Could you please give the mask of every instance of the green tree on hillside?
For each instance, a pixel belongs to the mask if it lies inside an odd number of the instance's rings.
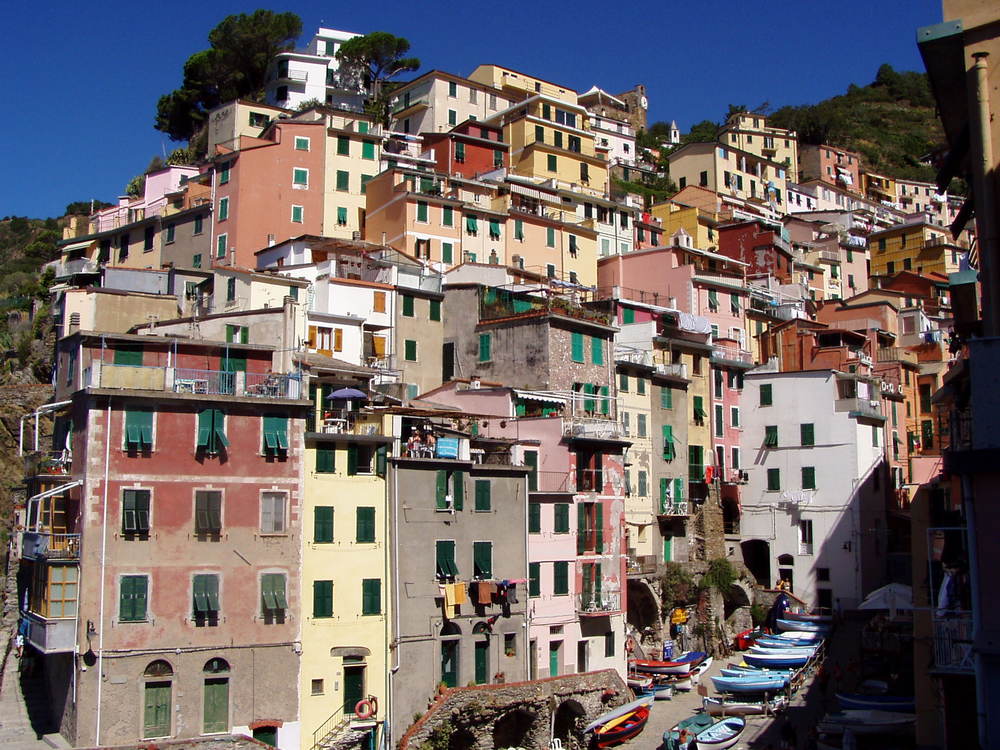
[[[387,83],[401,73],[417,70],[421,64],[419,58],[405,56],[410,49],[410,43],[407,39],[380,31],[353,38],[343,43],[336,54],[341,66],[343,81],[351,80],[366,87],[370,93],[369,97],[368,110],[380,124],[389,125],[389,92]]]
[[[202,126],[209,110],[225,102],[239,98],[262,99],[269,64],[277,53],[292,48],[302,29],[301,19],[294,12],[278,13],[268,10],[257,10],[252,13],[228,16],[208,34],[210,48],[191,55],[185,63],[181,87],[160,97],[157,107],[155,128],[166,133],[175,141],[190,140]]]

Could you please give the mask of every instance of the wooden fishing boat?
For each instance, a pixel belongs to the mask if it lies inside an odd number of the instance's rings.
[[[706,658],[707,653],[693,651],[685,654],[675,660],[670,661],[637,659],[630,662],[630,667],[636,671],[653,674],[683,674],[689,672]]]
[[[779,633],[771,634],[765,637],[771,638],[814,641],[821,641],[825,639],[825,635],[822,631],[803,630],[798,630],[790,629]]]
[[[714,676],[710,678],[717,691],[725,693],[754,693],[781,690],[788,684],[790,677],[785,674],[773,674],[755,675],[749,673],[743,676]]]
[[[698,750],[723,750],[736,744],[746,727],[746,720],[741,717],[728,717],[704,729],[695,736],[696,743]]]
[[[843,733],[844,729],[849,729],[855,734],[883,734],[906,731],[912,728],[915,722],[916,714],[877,710],[845,710],[845,711],[827,714],[818,725],[818,731],[834,734]]]
[[[727,677],[738,677],[753,674],[772,676],[777,675],[786,676],[790,679],[795,673],[791,670],[768,670],[749,667],[745,668],[725,668],[721,669],[721,675]]]
[[[811,622],[818,623],[833,623],[833,616],[829,615],[797,612],[785,611],[784,615],[784,619],[790,620]]]
[[[768,668],[773,669],[803,667],[810,659],[812,654],[784,654],[786,653],[772,654],[748,653],[744,657],[744,661],[751,666]]]
[[[795,656],[804,655],[810,657],[814,656],[817,652],[817,647],[787,647],[775,648],[763,646],[753,646],[747,653],[751,655],[788,655]]]
[[[780,618],[775,621],[779,629],[784,632],[797,631],[814,632],[824,634],[828,633],[830,629],[829,625],[825,623],[819,623],[800,620],[792,620]]]
[[[712,717],[704,713],[697,713],[679,722],[663,734],[663,750],[680,750],[681,744],[681,734],[685,735],[684,739],[692,738],[700,731],[713,725],[715,721]]]
[[[901,713],[915,713],[915,703],[913,697],[878,694],[863,694],[859,693],[853,694],[837,693],[836,696],[843,710],[868,710],[885,711]]]
[[[655,700],[668,700],[672,698],[674,687],[670,682],[657,682],[652,685],[651,690]]]
[[[787,701],[786,696],[780,695],[768,701],[747,701],[740,699],[730,701],[719,698],[703,697],[703,708],[706,713],[712,716],[740,716],[772,714],[786,707]]]
[[[653,696],[646,696],[620,706],[599,716],[592,722],[583,729],[584,733],[591,732],[617,718],[632,712],[637,709],[644,706],[648,708],[653,702]]]
[[[790,638],[781,638],[772,636],[768,636],[757,639],[750,647],[759,646],[776,648],[795,647],[817,647],[823,644],[823,640],[814,640]]]
[[[625,714],[615,718],[598,727],[594,731],[594,737],[596,748],[608,748],[634,738],[640,734],[648,721],[650,710],[648,706],[642,705]]]

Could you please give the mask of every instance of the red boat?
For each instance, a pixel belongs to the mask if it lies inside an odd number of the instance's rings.
[[[631,662],[632,667],[638,672],[657,674],[685,674],[689,672],[706,658],[707,654],[703,652],[688,652],[678,659],[672,661],[642,660],[638,659]]]
[[[594,730],[594,736],[596,747],[601,748],[608,748],[634,738],[642,732],[649,718],[649,706],[643,705],[623,715],[611,720]]]

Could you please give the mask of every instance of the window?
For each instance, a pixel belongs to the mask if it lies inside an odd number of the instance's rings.
[[[555,247],[556,243],[555,238],[555,229],[552,227],[546,227],[546,247]]]
[[[777,468],[772,468],[767,470],[767,491],[780,491],[780,470]]]
[[[568,561],[555,561],[553,564],[553,595],[567,595],[569,592],[569,565]]]
[[[733,447],[731,450],[731,467],[734,469],[740,469],[740,449],[737,447]]]
[[[308,137],[296,136],[294,139],[294,146],[295,150],[304,151],[310,151],[310,140]]]
[[[227,281],[226,301],[231,302],[235,301],[236,297],[236,277],[230,277]]]
[[[592,364],[600,365],[604,365],[603,344],[603,340],[599,337],[595,336],[591,336],[591,360]]]
[[[416,221],[423,223],[428,223],[428,204],[424,201],[418,201],[416,208]]]
[[[930,384],[919,384],[918,389],[920,408],[921,413],[931,413],[931,403],[932,393]]]
[[[261,534],[284,534],[286,526],[286,512],[287,492],[263,492],[261,496]]]
[[[708,292],[708,303],[709,311],[714,312],[718,312],[719,306],[718,294],[716,290],[709,289]]]
[[[273,457],[282,456],[288,451],[288,418],[284,416],[264,416],[263,421],[263,454]]]
[[[814,424],[810,423],[804,423],[800,425],[800,430],[801,446],[815,446]]]
[[[492,506],[491,499],[491,484],[490,480],[476,480],[474,487],[474,511],[490,511]]]
[[[553,529],[555,533],[561,534],[570,532],[570,504],[566,503],[556,503],[554,506],[554,525]]]
[[[540,533],[541,529],[541,505],[537,502],[530,502],[528,505],[528,529],[529,533]]]
[[[449,242],[442,242],[442,262],[448,264],[453,263],[453,243]]]
[[[731,413],[730,411],[731,418],[730,423],[732,428],[733,427],[735,428],[740,426],[740,422],[739,407],[731,407]]]
[[[314,506],[314,526],[313,539],[314,543],[332,543],[334,530],[334,508],[331,506]]]
[[[264,619],[266,624],[280,624],[284,622],[285,611],[288,607],[286,595],[286,578],[284,574],[278,573],[270,573],[261,575],[261,606]]]
[[[218,236],[217,240],[216,257],[219,258],[224,258],[227,252],[228,238],[227,234],[223,233]]]
[[[209,535],[217,535],[221,533],[221,511],[222,495],[221,491],[211,490],[198,490],[195,494],[195,533],[200,536]]]
[[[801,468],[802,489],[816,489],[815,467],[809,467],[805,466]]]
[[[138,451],[142,452],[151,451],[153,446],[153,412],[145,410],[126,410],[124,420],[124,450],[131,452]]]
[[[647,436],[647,423],[645,414],[641,413],[637,415],[637,437],[643,438]]]
[[[374,467],[377,471],[381,471],[380,467],[382,459],[381,455],[373,446],[364,444],[356,444],[352,443],[347,446],[347,472],[348,476],[364,475],[372,474]],[[373,459],[375,459],[375,464],[373,468]]]
[[[141,489],[124,489],[122,496],[122,533],[126,538],[147,537],[150,529],[150,491]]]
[[[381,599],[381,579],[362,579],[362,610],[361,614],[364,616],[382,614]]]
[[[220,610],[219,587],[219,576],[215,574],[198,574],[193,577],[193,618],[197,626],[214,626],[218,624],[218,615]]]
[[[546,264],[546,274],[549,279],[555,278],[556,274],[556,269],[554,264]]]
[[[349,178],[350,176],[348,171],[341,170],[337,170],[336,175],[336,190],[341,191],[349,191]]]
[[[528,564],[529,579],[528,582],[528,593],[530,598],[536,598],[540,596],[540,563],[534,562]]]
[[[369,160],[375,160],[375,143],[371,141],[362,141],[362,159]]]
[[[192,258],[192,266],[195,268],[202,268],[202,254],[194,254]]]
[[[303,206],[299,205],[291,205],[291,221],[294,223],[303,223],[304,219],[304,211]]]
[[[672,430],[674,428],[670,425],[662,425],[662,432],[663,444],[662,451],[663,449],[662,456],[665,461],[672,461],[676,455]]]
[[[761,384],[759,392],[759,406],[769,406],[773,404],[772,384]]]
[[[144,678],[153,678],[157,681],[146,681],[143,686],[143,738],[168,737],[171,733],[172,701],[171,693],[172,684],[169,678],[173,673],[169,664],[161,659],[150,663],[144,673]]]
[[[455,559],[455,542],[452,540],[437,540],[435,543],[436,557],[436,574],[438,578],[457,578],[459,573]]]
[[[369,506],[359,506],[356,510],[356,543],[374,543],[376,534],[375,527],[375,507]]]
[[[119,622],[139,622],[147,620],[148,582],[148,575],[128,575],[120,577]]]
[[[558,164],[556,155],[550,154],[547,157],[547,170],[551,172],[558,172]]]
[[[470,215],[466,215],[466,233],[472,236],[476,236],[478,232],[478,226],[477,217]]]
[[[341,135],[337,139],[337,155],[350,155],[350,137]]]
[[[619,391],[624,392],[629,392],[629,374],[622,372],[619,376]]]
[[[499,221],[493,220],[489,220],[489,236],[491,240],[499,240],[501,236],[501,232],[500,225]]]
[[[715,434],[716,437],[720,437],[724,436],[724,409],[722,405],[716,404],[714,408]]]
[[[487,362],[491,361],[491,334],[479,334],[479,362]]]
[[[573,362],[580,363],[584,363],[584,338],[582,333],[574,332],[571,335],[571,358]]]
[[[404,361],[417,361],[417,341],[415,340],[406,339],[404,342]]]
[[[872,432],[872,447],[879,447],[879,427],[873,424],[871,428]]]
[[[692,398],[693,404],[693,418],[696,423],[701,424],[707,415],[703,405],[703,396],[695,396]]]
[[[775,425],[765,426],[765,433],[764,446],[770,448],[776,448],[778,445],[778,427]]]
[[[147,227],[144,231],[144,253],[153,250],[155,235],[155,227]]]
[[[473,545],[474,578],[479,579],[489,579],[493,577],[492,560],[492,542],[488,541],[475,541]]]
[[[293,168],[293,187],[304,188],[308,188],[309,178],[309,170],[304,168]]]
[[[672,409],[672,389],[668,386],[661,386],[660,395],[661,396],[660,405],[662,409]]]
[[[447,117],[449,125],[453,126],[457,124],[457,111],[449,109],[448,112],[448,117]]]
[[[640,470],[638,473],[638,483],[637,494],[641,497],[645,497],[648,493],[648,476],[646,471]]]
[[[313,582],[313,618],[328,618],[333,616],[333,580],[317,580]]]

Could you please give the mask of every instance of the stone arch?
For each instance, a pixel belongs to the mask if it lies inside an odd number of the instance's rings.
[[[448,750],[473,750],[476,745],[476,737],[469,729],[460,728],[452,731],[448,739]]]
[[[724,619],[728,620],[738,609],[751,606],[752,602],[752,594],[742,581],[735,581],[729,588],[724,597]]]
[[[461,627],[453,621],[449,620],[443,623],[440,632],[440,636],[446,637],[447,636],[458,636],[462,634]]]
[[[773,582],[771,574],[770,563],[771,556],[769,543],[762,539],[752,539],[741,542],[741,549],[744,563],[759,585],[769,589]]]
[[[493,748],[522,747],[531,744],[530,740],[535,721],[537,716],[523,709],[516,709],[505,714],[496,721],[493,728]]]
[[[653,588],[647,581],[640,579],[630,579],[627,583],[628,596],[626,621],[641,633],[647,627],[658,628],[661,622],[660,615],[660,600]]]
[[[568,699],[560,704],[555,712],[553,736],[564,741],[572,737],[578,737],[577,720],[586,716],[586,710],[576,699]]]

